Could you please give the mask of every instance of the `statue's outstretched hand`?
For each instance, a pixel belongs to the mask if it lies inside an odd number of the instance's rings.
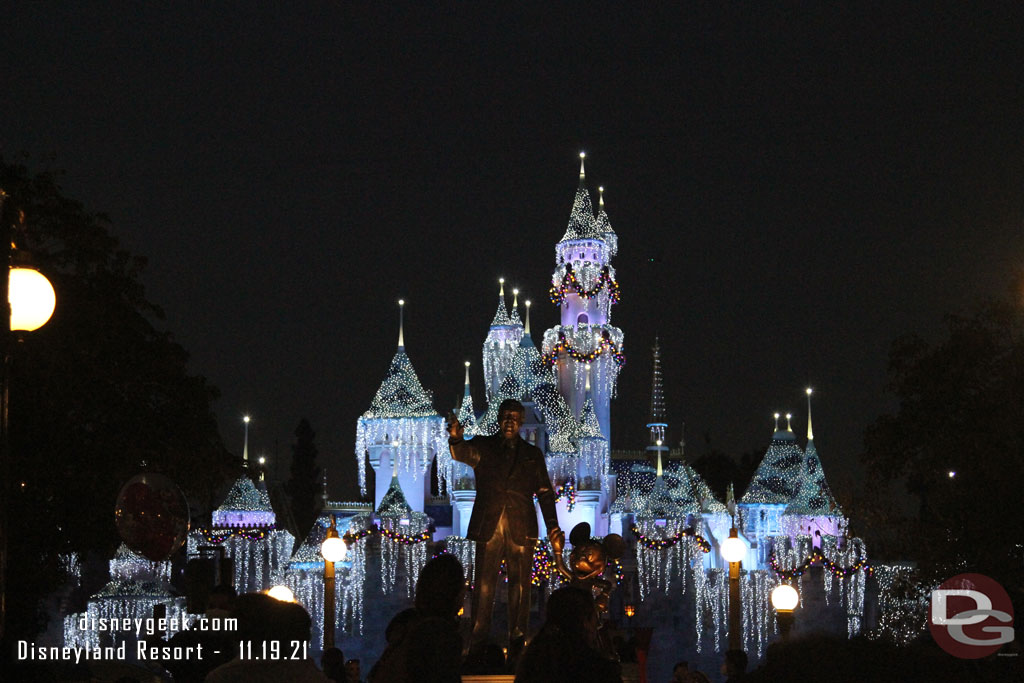
[[[549,532],[549,541],[551,545],[555,559],[557,571],[567,579],[571,579],[572,575],[565,563],[563,553],[565,542],[565,534],[560,528],[556,527]]]
[[[462,438],[465,430],[458,420],[454,412],[450,412],[448,416],[448,422],[447,427],[450,438]]]

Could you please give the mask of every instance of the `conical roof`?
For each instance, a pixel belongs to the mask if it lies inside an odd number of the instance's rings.
[[[592,398],[588,396],[581,412],[580,419],[581,430],[580,435],[581,438],[605,439],[600,427]]]
[[[476,419],[470,387],[469,380],[469,367],[467,362],[466,369],[466,379],[464,385],[464,394],[457,415],[457,419],[464,429],[464,436],[468,438],[475,436],[477,427]]]
[[[488,436],[495,434],[499,430],[498,419],[498,408],[503,398],[499,395],[494,395],[488,403],[487,411],[483,414],[477,422],[477,435]]]
[[[512,325],[521,326],[523,324],[518,312],[518,291],[514,289],[514,298],[513,305],[509,314],[509,318]]]
[[[536,374],[537,366],[540,360],[540,354],[529,335],[524,335],[514,353],[510,365],[510,374],[515,378],[526,393],[530,393],[539,379]]]
[[[582,157],[581,159],[579,186],[575,196],[566,231],[559,242],[599,237],[596,227],[593,208],[590,195],[585,183],[585,174]]]
[[[662,476],[657,476],[650,492],[645,496],[640,497],[639,501],[635,508],[635,515],[638,520],[665,519],[675,519],[684,518],[686,514],[680,507],[670,492],[667,484]]]
[[[719,501],[708,485],[699,474],[691,467],[687,466],[692,481],[697,492],[697,499],[702,503],[702,512],[707,513],[718,513],[727,514],[728,512],[726,505]]]
[[[543,375],[544,379],[536,383],[532,390],[532,396],[535,403],[539,408],[544,418],[548,433],[548,450],[550,454],[569,455],[577,455],[577,450],[575,442],[580,433],[580,426],[564,398],[557,390],[549,375]]]
[[[690,470],[686,464],[682,463],[672,468],[677,482],[676,486],[669,488],[674,501],[684,514],[698,514],[703,511],[698,492],[690,475]]]
[[[833,495],[827,482],[812,438],[808,443],[804,454],[803,475],[799,490],[785,510],[785,514],[813,516],[841,516],[842,512]]]
[[[265,488],[257,488],[248,475],[243,475],[236,480],[222,504],[216,509],[221,512],[232,511],[250,511],[273,512],[269,497]]]
[[[498,402],[500,407],[500,402],[508,399],[521,400],[525,392],[525,388],[516,375],[510,372],[503,377],[499,385]]]
[[[363,414],[363,418],[431,417],[438,415],[433,407],[431,394],[424,389],[404,349],[399,348],[392,360],[387,373],[372,402],[370,408]]]
[[[617,252],[617,236],[611,225],[609,217],[604,208],[603,191],[603,187],[599,189],[599,208],[595,223],[595,230],[609,247],[610,253],[613,257]]]
[[[504,292],[504,282],[503,278],[500,282],[499,300],[496,313],[491,323],[491,327],[500,326],[508,326],[513,324],[508,314]]]
[[[325,539],[327,529],[330,525],[330,515],[326,512],[322,512],[312,526],[306,537],[290,558],[289,564],[298,563],[313,563],[322,566],[324,560],[320,552],[320,547]]]
[[[797,493],[802,482],[803,474],[803,455],[792,432],[788,430],[780,430],[775,432],[765,455],[757,469],[746,492],[739,502],[745,504],[788,504]]]
[[[383,518],[400,518],[407,517],[411,514],[412,510],[407,501],[402,490],[397,476],[393,476],[389,487],[376,511],[377,515]]]

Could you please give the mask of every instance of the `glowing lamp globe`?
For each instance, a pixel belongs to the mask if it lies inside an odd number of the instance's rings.
[[[321,554],[326,561],[334,563],[344,561],[347,552],[347,548],[344,542],[340,537],[334,536],[326,539],[321,546]]]
[[[56,300],[54,289],[46,277],[34,269],[26,268],[11,268],[9,278],[9,300],[11,308],[11,330],[33,331],[44,325],[54,312]]]
[[[271,588],[266,592],[268,596],[283,602],[296,602],[293,591],[289,587],[282,585],[278,585]]]
[[[780,584],[771,592],[771,601],[774,608],[780,612],[792,612],[799,602],[799,594],[793,587],[787,584]]]
[[[727,562],[732,563],[741,562],[745,556],[747,551],[746,544],[736,536],[731,536],[723,541],[720,548],[722,556]]]

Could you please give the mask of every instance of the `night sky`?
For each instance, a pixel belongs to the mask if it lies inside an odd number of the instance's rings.
[[[678,442],[684,419],[689,457],[713,447],[737,453],[768,445],[774,410],[795,412],[797,431],[805,430],[804,386],[815,387],[815,435],[826,473],[854,474],[864,428],[892,404],[885,392],[888,347],[900,333],[939,334],[943,315],[1007,291],[1024,258],[1024,153],[1021,16],[958,2],[955,10],[823,9],[816,4],[772,10],[733,2],[702,12],[635,12],[582,3],[561,14],[539,4],[517,13],[468,12],[463,5],[368,3],[54,3],[12,3],[1,22],[0,154],[38,169],[63,169],[65,193],[108,215],[124,246],[150,260],[143,277],[149,297],[166,310],[165,326],[192,355],[191,368],[221,389],[217,415],[227,447],[241,452],[244,413],[251,413],[250,449],[286,466],[294,428],[302,416],[311,420],[334,497],[353,496],[355,420],[368,406],[396,348],[399,297],[406,298],[406,348],[420,377],[445,413],[461,394],[463,360],[471,359],[475,402],[484,408],[480,349],[496,306],[499,275],[533,300],[534,339],[558,319],[547,297],[556,243],[564,232],[577,182],[578,151],[586,150],[589,187],[602,186],[621,250],[614,262],[623,294],[611,321],[625,331],[627,361],[612,408],[614,449],[645,446],[653,337],[661,335],[671,441]]]

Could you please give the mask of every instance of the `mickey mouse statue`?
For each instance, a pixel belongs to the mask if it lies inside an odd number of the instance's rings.
[[[625,550],[625,543],[619,534],[609,534],[599,541],[591,538],[591,526],[586,522],[581,522],[572,529],[570,536],[571,549],[569,561],[571,576],[569,580],[570,585],[590,591],[594,596],[599,614],[607,614],[609,599],[615,584],[603,578],[608,562],[622,556]]]

